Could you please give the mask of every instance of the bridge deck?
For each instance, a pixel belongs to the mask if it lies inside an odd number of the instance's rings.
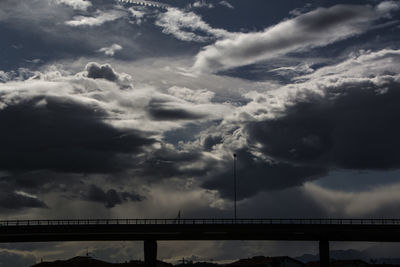
[[[58,225],[95,225],[126,224],[175,224],[235,224],[311,224],[315,224],[319,225],[323,224],[336,225],[350,224],[363,225],[400,225],[400,219],[355,219],[345,218],[347,219],[335,218],[257,218],[235,219],[207,218],[198,218],[194,219],[70,219],[28,220],[0,220],[0,226],[12,226],[35,225],[45,225],[49,226]]]
[[[59,241],[90,241],[131,240],[301,240],[360,241],[400,242],[400,219],[394,219],[258,219],[132,219],[92,219],[90,220],[16,220],[0,221],[0,242],[36,242]]]

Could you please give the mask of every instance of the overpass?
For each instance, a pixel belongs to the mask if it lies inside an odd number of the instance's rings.
[[[319,246],[321,266],[329,266],[329,241],[360,241],[383,242],[400,242],[400,219],[274,219],[269,219],[114,219],[60,220],[14,220],[0,221],[0,242],[6,243],[19,242],[79,241],[120,241],[139,240],[144,241],[145,266],[154,267],[156,263],[158,240],[282,240],[305,241],[319,241]]]

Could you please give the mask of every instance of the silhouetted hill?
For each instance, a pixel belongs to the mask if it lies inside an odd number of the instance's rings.
[[[373,263],[371,261],[372,258],[374,261],[374,263],[383,264],[395,264],[400,265],[400,258],[378,258],[374,257],[369,253],[366,251],[362,251],[350,249],[351,250],[336,250],[330,251],[330,258],[334,260],[362,260],[369,263]],[[304,255],[294,258],[304,263],[313,262],[318,262],[319,260],[319,254],[314,255],[312,254],[304,254]]]
[[[218,267],[222,266],[229,267],[284,267],[288,266],[295,267],[320,267],[319,261],[310,261],[305,264],[295,259],[286,256],[278,257],[272,257],[256,256],[251,258],[238,260],[229,264],[221,265],[213,263],[203,262],[198,262],[194,263],[190,262],[183,264],[174,265],[160,261],[157,261],[157,267]],[[36,264],[30,267],[145,267],[144,262],[142,261],[132,261],[124,263],[110,263],[89,257],[82,256],[78,256],[67,260],[59,260],[52,262],[43,262]],[[400,265],[384,264],[370,264],[366,261],[357,259],[347,260],[336,260],[332,259],[330,267],[396,267],[400,267]]]
[[[205,262],[201,262],[191,263],[192,262],[188,263],[175,265],[175,267],[220,267],[221,265],[213,263]]]
[[[110,263],[103,261],[91,258],[91,257],[78,256],[67,260],[59,260],[52,262],[42,262],[34,265],[31,267],[145,267],[144,262],[140,261],[132,261],[125,263]],[[157,261],[157,267],[172,267],[173,265],[165,262]]]
[[[349,249],[351,250],[336,250],[330,251],[330,256],[332,259],[341,260],[347,260],[358,259],[366,261],[370,259],[370,255],[366,253],[361,251],[355,250]],[[303,263],[320,261],[319,260],[319,254],[314,255],[310,254],[305,254],[303,255],[294,259],[296,259],[303,262]]]
[[[360,260],[332,260],[330,263],[330,267],[370,267],[370,266],[367,262]],[[310,262],[306,264],[305,263],[304,267],[320,267],[320,263],[318,262]],[[378,265],[376,266],[380,266],[382,265]]]
[[[286,256],[278,257],[272,257],[256,256],[251,258],[245,259],[241,259],[230,264],[229,264],[225,266],[232,267],[262,267],[260,266],[267,267],[272,267],[291,266],[295,267],[299,266],[299,267],[303,266],[303,263],[299,261],[292,258]]]

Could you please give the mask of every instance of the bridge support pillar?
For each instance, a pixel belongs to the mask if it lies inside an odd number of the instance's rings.
[[[145,267],[156,267],[157,261],[157,244],[156,240],[144,240],[144,255]]]
[[[329,246],[329,240],[325,239],[321,239],[319,242],[319,247],[320,263],[320,267],[329,267],[330,263]]]

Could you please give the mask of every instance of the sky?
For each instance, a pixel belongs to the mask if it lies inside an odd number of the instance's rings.
[[[263,0],[127,0],[0,0],[0,215],[1,219],[126,218],[175,218],[180,210],[182,218],[233,218],[233,153],[237,154],[237,209],[239,218],[397,218],[400,205],[400,7],[400,1],[360,0],[269,1]],[[317,245],[313,243],[281,242],[193,242],[160,242],[159,258],[171,262],[183,258],[223,261],[262,254],[299,256],[305,253],[317,253]],[[115,262],[143,258],[141,242],[120,242],[108,243],[78,243],[0,244],[0,262],[8,266],[27,266],[41,259],[50,260],[85,254],[88,249],[97,257]],[[393,256],[398,246],[384,244],[358,243],[354,244],[334,244],[335,249],[352,248]]]

